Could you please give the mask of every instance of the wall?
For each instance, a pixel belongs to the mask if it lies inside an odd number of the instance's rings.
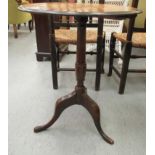
[[[144,27],[144,23],[146,16],[146,0],[139,0],[138,10],[139,9],[140,9],[144,12],[140,14],[139,14],[136,19],[135,26],[136,27],[140,28]],[[129,0],[130,2],[131,5],[132,0]]]

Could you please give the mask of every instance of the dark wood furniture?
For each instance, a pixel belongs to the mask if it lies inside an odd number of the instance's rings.
[[[77,30],[74,28],[78,26],[77,25],[76,18],[75,21],[73,16],[71,22],[70,21],[71,16],[67,16],[66,20],[64,22],[64,20],[66,16],[60,16],[60,21],[54,21],[53,23],[56,28],[59,28],[55,30],[55,40],[57,48],[55,51],[56,51],[56,57],[54,58],[55,62],[55,66],[54,64],[53,69],[54,70],[52,75],[53,81],[53,88],[56,89],[58,88],[58,78],[57,73],[60,71],[75,71],[75,67],[70,68],[68,67],[61,67],[60,62],[59,64],[60,56],[60,55],[65,54],[76,54],[76,52],[70,51],[66,48],[62,51],[61,48],[62,46],[66,46],[67,47],[69,44],[73,44],[76,45],[77,43]],[[97,48],[95,52],[93,51],[86,52],[86,54],[95,55],[96,55],[96,64],[95,68],[90,68],[92,69],[87,68],[86,71],[93,72],[97,73],[96,74],[95,81],[95,90],[99,90],[100,85],[100,81],[101,73],[105,72],[104,71],[104,57],[101,57],[105,55],[104,54],[105,35],[103,32],[103,18],[100,18],[98,23],[97,18],[94,23],[92,17],[89,17],[87,22],[86,25],[87,27],[92,28],[97,28],[95,29],[88,29],[86,32],[86,43],[93,44],[97,43]],[[102,4],[104,3],[104,0],[99,0],[99,3]],[[84,0],[84,1],[80,3],[88,3],[88,2]],[[89,2],[90,4],[94,2],[93,0]],[[100,35],[100,38],[97,38],[98,35]],[[98,27],[98,31],[97,33],[97,29]]]
[[[51,30],[49,36],[51,53],[52,57],[52,62],[53,64],[54,55],[53,57],[55,47],[54,28],[52,22],[53,24],[53,15],[60,15],[73,16],[76,18],[78,25],[77,23],[78,28],[77,33],[77,47],[76,62],[75,66],[76,70],[76,77],[77,83],[75,87],[75,90],[71,93],[70,94],[60,98],[56,101],[55,111],[54,115],[50,121],[44,125],[34,128],[34,132],[39,132],[44,130],[48,128],[55,123],[55,122],[59,117],[64,110],[70,106],[77,104],[82,106],[86,108],[92,117],[94,121],[96,127],[98,131],[104,140],[110,144],[114,144],[114,141],[106,135],[103,131],[101,127],[100,120],[100,111],[99,107],[95,101],[90,98],[87,94],[87,91],[85,85],[84,87],[84,82],[86,70],[85,50],[86,46],[86,23],[88,19],[88,16],[94,17],[94,16],[98,17],[115,18],[130,18],[134,20],[137,14],[141,12],[141,11],[131,7],[122,7],[118,6],[118,7],[112,5],[96,4],[92,4],[62,3],[45,3],[41,4],[37,4],[25,5],[19,7],[20,10],[29,12],[37,14],[41,14],[48,15],[49,23],[49,29]]]
[[[109,66],[109,71],[108,76],[112,76],[112,72],[113,70],[120,79],[119,88],[118,94],[124,94],[125,87],[128,73],[144,73],[147,71],[144,69],[129,69],[129,65],[130,59],[146,58],[146,55],[136,55],[132,53],[132,47],[137,48],[146,48],[146,23],[145,21],[144,28],[134,28],[134,23],[135,19],[131,19],[133,20],[130,20],[128,29],[127,33],[113,33],[111,37],[110,49]],[[122,49],[122,54],[115,50],[115,46],[116,40],[117,40],[121,41],[123,46]],[[114,63],[114,59],[116,58],[120,58],[122,60],[122,64],[121,71],[119,71]],[[136,8],[137,8],[139,0],[133,0],[132,6]]]
[[[48,26],[48,19],[46,15],[45,15],[37,14],[39,15],[34,15],[35,25],[36,34],[36,38],[37,48],[36,57],[38,61],[42,61],[44,56],[45,56],[48,57],[46,56],[50,57],[49,41],[48,33],[49,35]],[[33,0],[34,3],[45,2],[49,2],[49,0]],[[43,23],[45,24],[42,24]]]
[[[35,13],[34,18],[35,24],[36,38],[37,48],[36,57],[37,61],[43,61],[44,58],[46,58],[50,59],[51,56],[49,46],[49,40],[48,33],[49,35],[48,26],[48,17],[45,15],[41,14],[37,14],[37,16]],[[31,0],[31,2],[35,3],[50,2],[50,1],[55,2],[59,0]],[[56,16],[55,20],[57,21],[58,19]],[[42,24],[43,23],[45,24]]]

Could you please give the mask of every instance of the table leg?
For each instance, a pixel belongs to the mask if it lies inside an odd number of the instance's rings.
[[[100,111],[99,107],[96,102],[91,99],[87,94],[87,93],[86,89],[84,85],[84,81],[86,70],[86,61],[85,57],[86,41],[86,27],[87,17],[77,17],[78,26],[77,37],[77,47],[76,64],[75,69],[76,67],[76,76],[77,84],[75,87],[75,91],[74,91],[68,95],[65,96],[58,99],[56,103],[54,116],[52,118],[47,124],[40,126],[34,128],[34,132],[39,132],[45,130],[55,123],[54,122],[59,118],[59,117],[63,111],[64,110],[68,107],[76,104],[81,105],[86,108],[92,117],[94,121],[96,127],[98,131],[104,140],[110,144],[113,144],[114,142],[113,140],[106,135],[103,131],[101,127],[100,120]]]

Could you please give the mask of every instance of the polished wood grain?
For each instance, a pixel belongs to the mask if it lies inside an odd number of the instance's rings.
[[[21,5],[19,8],[20,10],[29,12],[33,13],[50,14],[58,15],[62,15],[85,16],[102,16],[106,17],[113,16],[123,16],[136,15],[139,13],[141,13],[141,11],[135,8],[131,7],[125,7],[107,4],[89,4],[71,3],[53,2],[49,2],[51,3],[37,3]]]
[[[86,59],[85,55],[86,49],[86,24],[88,20],[88,17],[76,17],[77,25],[78,26],[77,33],[77,43],[76,62],[75,66],[76,70],[76,79],[77,83],[75,87],[75,90],[67,95],[60,98],[56,101],[55,111],[53,116],[52,119],[45,124],[34,128],[34,132],[38,133],[47,129],[54,124],[64,110],[69,107],[73,105],[80,105],[87,109],[87,110],[93,118],[96,128],[101,136],[106,142],[110,144],[114,144],[114,142],[102,129],[100,121],[100,110],[98,104],[92,99],[87,94],[87,90],[85,86],[84,85],[85,76],[86,72]],[[53,65],[51,66],[54,66],[55,55],[52,55],[56,52],[54,52],[55,48],[53,47],[54,45],[54,36],[52,31],[49,35],[51,43],[50,45],[52,56],[52,61]],[[52,29],[54,32],[53,25],[51,18],[49,18],[49,24]]]
[[[76,62],[75,67],[76,79],[77,83],[73,92],[65,96],[58,99],[56,103],[55,112],[51,120],[47,123],[43,125],[35,127],[34,130],[36,133],[47,129],[54,124],[64,110],[69,107],[75,104],[81,105],[88,110],[94,121],[94,123],[98,131],[104,140],[110,144],[114,144],[113,140],[105,134],[101,127],[100,120],[100,110],[96,102],[87,95],[87,90],[84,84],[85,77],[86,73],[86,55],[85,57],[86,49],[86,24],[88,20],[88,16],[100,16],[99,18],[103,20],[101,17],[108,17],[110,16],[116,18],[122,17],[125,18],[131,18],[128,24],[132,27],[134,25],[134,21],[137,14],[142,12],[132,7],[123,7],[111,5],[95,4],[88,4],[66,3],[36,3],[34,4],[23,5],[19,7],[20,10],[29,12],[34,13],[44,14],[62,15],[66,15],[75,16],[77,23],[77,43]],[[55,38],[54,31],[53,16],[48,15],[48,19],[49,29],[49,38],[52,60],[52,66],[56,65],[55,60],[56,60],[55,51]],[[130,42],[131,39],[132,29],[129,29],[127,38]],[[102,45],[100,41],[101,37],[98,29],[98,42]],[[136,2],[137,0],[132,1]],[[54,72],[54,69],[51,70]],[[55,79],[57,78],[52,78]]]

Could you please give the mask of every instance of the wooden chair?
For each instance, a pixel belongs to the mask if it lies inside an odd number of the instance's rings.
[[[72,26],[72,28],[70,25],[70,29],[63,30],[61,29],[56,31],[56,40],[58,49],[57,56],[57,70],[60,71],[74,71],[74,69],[72,68],[61,68],[60,65],[59,60],[61,59],[60,56],[60,55],[69,54],[75,54],[76,48],[76,28],[74,28],[73,17],[68,17],[67,19],[69,22],[71,18]],[[107,49],[109,49],[111,33],[114,32],[122,32],[123,27],[124,23],[124,20],[120,20],[104,19],[104,22],[103,31],[106,32],[103,36],[103,41],[106,42],[102,45]],[[90,29],[91,25],[89,25],[88,36],[87,34],[86,54],[96,55],[97,54],[96,49],[97,49],[96,42],[97,32],[91,28]],[[106,0],[104,1],[102,0],[100,3],[110,4],[117,5],[122,6],[120,5],[127,6],[128,4],[128,0]],[[71,2],[75,1],[78,3],[94,3],[96,4],[100,2],[98,1],[100,0],[70,0]],[[101,83],[96,81],[100,81],[100,75],[96,73],[96,79],[95,90],[99,90],[99,83]],[[98,18],[93,18],[93,20],[90,16],[88,24],[94,24],[98,22]],[[101,61],[102,65],[101,69],[101,73],[104,73],[104,55],[102,55]],[[93,69],[89,69],[86,71],[96,71],[99,69],[97,68]],[[66,50],[61,50],[64,49],[64,44],[67,45],[65,49]],[[118,41],[117,45],[121,46],[120,42]],[[119,52],[120,52],[120,48],[119,48]],[[103,48],[103,52],[104,54],[104,50]],[[104,45],[105,43],[105,47]]]
[[[17,25],[19,28],[19,24],[29,22],[29,30],[31,31],[33,28],[32,18],[31,14],[19,11],[18,9],[18,5],[22,3],[28,3],[28,1],[24,0],[25,1],[19,0],[9,0],[8,3],[8,24],[13,24],[14,36],[16,38],[18,37],[17,30]]]
[[[110,43],[111,33],[114,32],[122,32],[124,24],[124,20],[104,19],[104,22],[103,31],[106,32],[105,35],[105,50],[109,52],[110,50]],[[110,4],[120,6],[127,6],[129,2],[129,0],[105,0],[104,4]],[[87,44],[86,47],[86,51],[92,51],[96,50],[96,44]],[[69,48],[70,52],[72,47],[72,51],[76,51],[76,45],[69,45],[68,50]],[[120,53],[121,51],[121,42],[117,41],[119,42],[116,42],[116,48],[119,48]],[[90,22],[97,23],[98,19],[97,18],[93,18],[93,21],[90,17]],[[93,0],[92,3],[94,3],[98,4],[99,2],[99,0]],[[89,3],[92,1],[90,0],[85,0],[85,3]],[[82,3],[83,0],[77,0],[77,3]],[[76,1],[74,0],[69,0],[72,1]]]
[[[75,52],[65,51],[61,52],[63,51],[61,49],[62,45],[75,44],[77,43],[77,31],[76,29],[72,29],[70,28],[74,28],[77,26],[76,19],[74,22],[70,22],[69,17],[67,17],[67,21],[65,22],[62,21],[63,17],[60,17],[60,22],[54,22],[54,27],[55,27],[59,28],[55,30],[55,40],[56,46],[55,53],[53,53],[52,58],[52,68],[53,84],[53,88],[56,89],[58,88],[58,84],[57,73],[59,71],[73,71],[76,69],[74,68],[61,68],[59,62],[59,55],[63,53],[71,54],[75,54]],[[92,19],[90,17],[87,24],[87,27],[91,28],[94,27],[96,28],[95,30],[89,29],[87,30],[86,35],[86,42],[89,43],[98,43],[97,52],[86,52],[86,54],[95,54],[97,55],[96,62],[96,68],[94,69],[87,69],[87,71],[92,71],[96,72],[95,86],[95,90],[99,90],[100,82],[100,76],[101,72],[103,72],[102,68],[103,64],[102,65],[104,59],[100,56],[104,56],[104,54],[102,54],[104,51],[104,45],[103,47],[105,40],[104,42],[103,23],[103,19],[99,19],[99,24],[97,23],[92,23]],[[104,0],[100,0],[100,3],[104,3]],[[92,2],[93,4],[93,0],[89,2],[91,3]],[[98,31],[97,31],[97,27],[100,30]],[[100,37],[97,36],[99,35]]]
[[[143,58],[147,57],[144,55],[133,55],[132,52],[132,47],[137,48],[146,48],[146,35],[145,30],[146,32],[146,26],[144,29],[140,29],[134,28],[135,19],[131,19],[129,22],[129,25],[127,33],[112,33],[111,37],[110,48],[109,67],[109,71],[108,76],[110,76],[112,75],[112,71],[113,69],[120,79],[119,90],[119,94],[123,94],[124,93],[127,76],[127,73],[136,73],[136,72],[140,73],[144,73],[147,71],[144,69],[141,70],[137,69],[129,69],[129,63],[130,59]],[[122,53],[124,54],[120,54],[116,49],[115,51],[115,46],[116,40],[120,40],[123,45],[123,49]],[[119,58],[122,59],[123,63],[122,64],[121,72],[119,72],[119,71],[114,64],[114,60],[115,58]],[[139,0],[133,0],[132,2],[132,6],[135,7],[139,6],[138,5]],[[137,32],[138,30],[140,32]],[[135,30],[136,32],[134,32]]]

